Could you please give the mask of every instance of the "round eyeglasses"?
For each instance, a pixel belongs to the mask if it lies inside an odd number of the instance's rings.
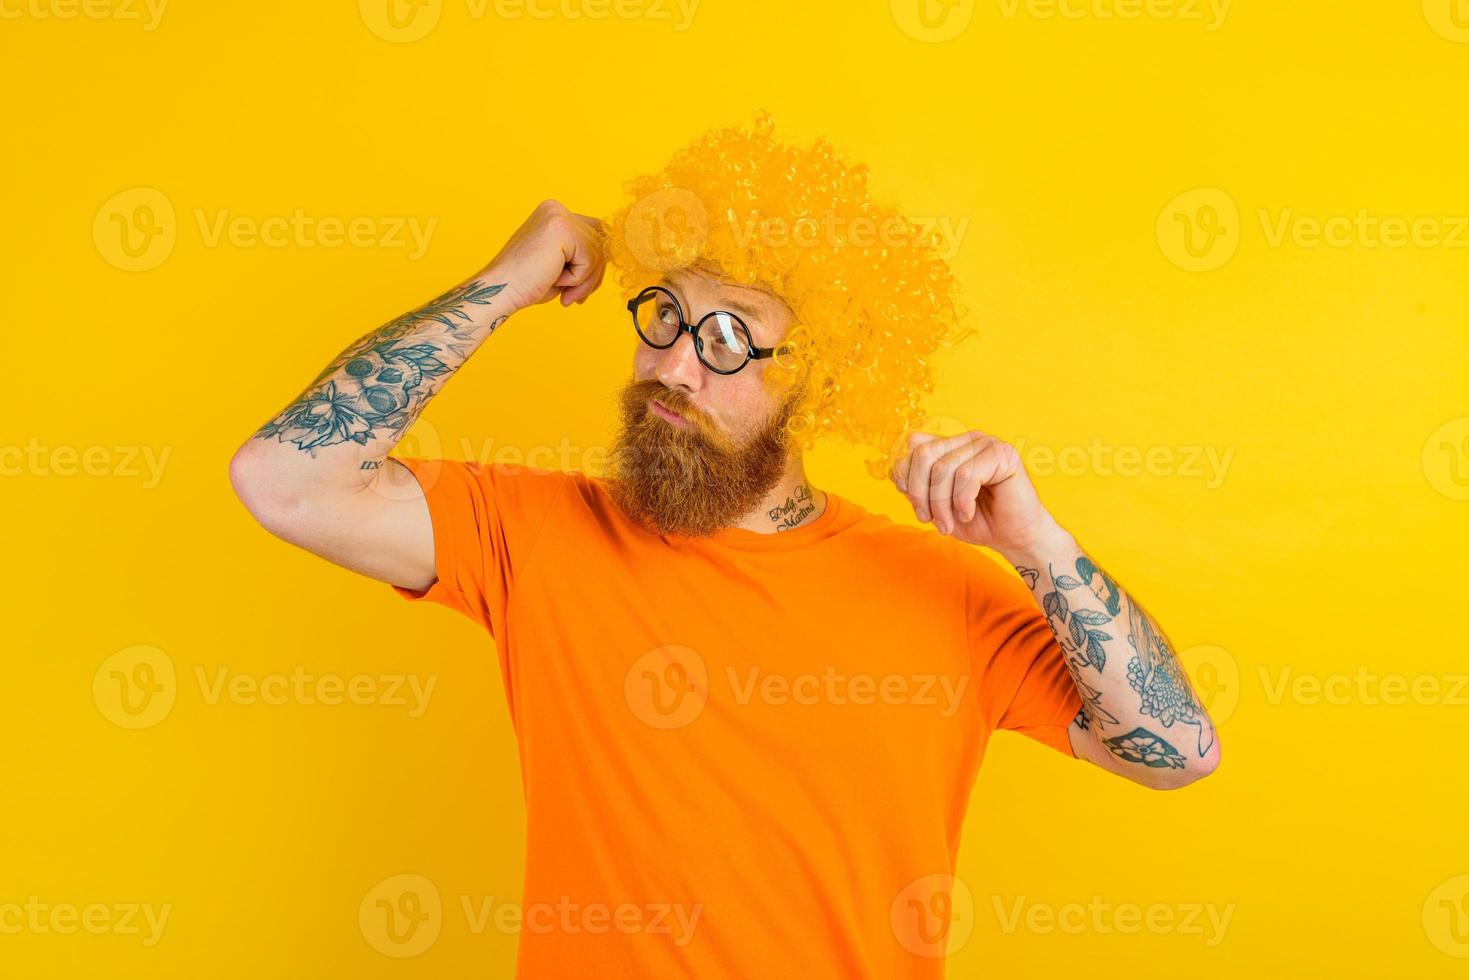
[[[668,290],[657,285],[643,290],[627,304],[639,336],[646,344],[657,349],[667,349],[677,341],[681,333],[687,331],[692,336],[696,355],[708,370],[724,375],[736,373],[750,361],[772,357],[777,348],[759,348],[754,345],[748,327],[736,314],[723,311],[710,312],[700,319],[697,325],[688,324],[677,298]]]

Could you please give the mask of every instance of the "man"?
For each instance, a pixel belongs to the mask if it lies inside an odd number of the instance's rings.
[[[930,529],[896,524],[808,480],[792,420],[844,418],[845,368],[873,362],[823,353],[812,306],[832,293],[801,287],[795,259],[778,242],[769,253],[785,272],[750,276],[733,241],[672,263],[629,293],[634,375],[620,396],[621,426],[607,475],[387,456],[430,397],[515,312],[558,297],[563,305],[582,302],[600,286],[608,251],[626,246],[627,231],[544,201],[481,273],[353,344],[233,457],[230,476],[242,501],[269,531],[338,564],[391,584],[402,597],[443,603],[482,624],[495,640],[519,745],[528,821],[524,908],[600,910],[601,929],[551,916],[521,929],[519,977],[941,977],[950,880],[970,789],[992,730],[1013,730],[1151,788],[1176,788],[1214,771],[1220,752],[1213,728],[1160,628],[1041,504],[1012,446],[986,433],[912,434],[888,474]],[[756,169],[789,188],[784,158],[772,148]],[[793,349],[807,358],[784,386],[771,384]],[[995,549],[1019,571],[1018,579],[975,547]],[[841,305],[846,321],[884,322]],[[842,350],[870,349],[877,330]]]

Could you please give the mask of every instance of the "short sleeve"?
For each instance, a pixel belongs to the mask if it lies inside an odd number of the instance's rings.
[[[979,693],[983,715],[990,728],[1015,731],[1075,758],[1067,730],[1083,704],[1064,658],[1064,652],[1025,583],[982,552],[970,547],[966,556],[966,599],[971,658],[979,677]]]
[[[393,457],[413,474],[423,493],[429,510],[434,540],[436,580],[425,590],[417,591],[394,585],[389,586],[406,600],[423,599],[449,607],[483,626],[498,642],[505,634],[504,625],[516,577],[529,559],[542,526],[568,479],[564,472],[526,466],[433,459]]]

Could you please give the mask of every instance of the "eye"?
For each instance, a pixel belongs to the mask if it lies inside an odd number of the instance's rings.
[[[679,321],[678,313],[670,303],[664,301],[659,304],[657,310],[659,319],[664,323],[670,325],[676,325]]]

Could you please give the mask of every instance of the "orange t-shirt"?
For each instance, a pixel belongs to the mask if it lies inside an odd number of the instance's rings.
[[[580,472],[403,458],[424,489],[432,519],[438,580],[423,593],[393,587],[402,597],[443,603],[483,625],[495,641],[518,745],[528,817],[518,978],[937,978],[943,975],[947,878],[954,870],[966,805],[991,730],[1009,728],[1071,755],[1067,729],[1081,703],[1054,636],[1023,582],[976,548],[923,527],[899,524],[832,493],[815,521],[775,534],[728,527],[705,539],[661,537],[624,517],[601,481]]]

